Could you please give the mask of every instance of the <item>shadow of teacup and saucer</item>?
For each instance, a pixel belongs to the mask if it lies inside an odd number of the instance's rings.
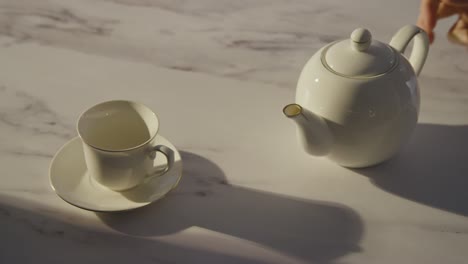
[[[358,214],[351,209],[340,204],[302,199],[231,185],[227,180],[222,170],[217,165],[201,156],[188,152],[180,151],[184,165],[184,173],[178,187],[162,200],[136,210],[113,213],[97,213],[98,217],[111,228],[119,232],[132,236],[153,238],[177,234],[194,227],[238,239],[299,260],[308,263],[327,263],[350,252],[359,251],[359,244],[363,231],[363,224]],[[195,262],[215,253],[191,251],[189,257]],[[262,263],[261,259],[249,259],[242,259],[242,263]],[[183,263],[187,256],[171,256]],[[226,255],[216,261],[230,261]],[[238,261],[233,257],[232,261]]]

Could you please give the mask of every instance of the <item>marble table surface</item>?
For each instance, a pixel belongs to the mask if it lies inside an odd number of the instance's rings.
[[[293,101],[297,77],[306,60],[326,43],[347,37],[355,27],[368,27],[377,39],[387,42],[400,26],[416,22],[419,1],[261,0],[200,0],[196,1],[146,0],[0,0],[0,263],[181,263],[466,263],[468,255],[468,64],[466,48],[450,44],[444,36],[454,19],[443,20],[437,26],[436,39],[420,78],[422,102],[419,123],[410,143],[395,159],[376,167],[358,170],[345,169],[325,159],[307,156],[296,143],[293,124],[282,116],[281,107]],[[161,133],[179,148],[184,162],[184,173],[180,185],[164,199],[146,207],[124,213],[96,213],[73,207],[59,198],[49,186],[48,168],[54,154],[61,146],[76,135],[75,122],[80,112],[96,103],[111,99],[128,99],[143,102],[158,113],[161,123]]]

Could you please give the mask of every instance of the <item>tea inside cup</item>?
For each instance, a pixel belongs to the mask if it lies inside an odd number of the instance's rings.
[[[123,151],[128,150],[142,146],[149,142],[157,133],[159,127],[157,115],[147,107],[138,103],[127,101],[111,101],[99,104],[89,109],[82,114],[77,124],[79,133],[83,141],[87,144],[95,148],[107,151]]]

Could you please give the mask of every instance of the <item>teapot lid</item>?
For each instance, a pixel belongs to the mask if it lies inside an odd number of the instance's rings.
[[[391,47],[381,42],[372,39],[371,33],[367,29],[359,28],[352,32],[350,39],[344,40],[331,45],[324,49],[321,55],[321,60],[325,67],[334,73],[345,77],[364,78],[372,77],[378,75],[384,74],[393,68],[397,63],[397,57]]]

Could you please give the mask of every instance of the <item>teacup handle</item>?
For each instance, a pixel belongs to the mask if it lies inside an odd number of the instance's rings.
[[[150,151],[150,156],[153,160],[156,156],[156,152],[159,152],[166,156],[167,162],[167,164],[165,168],[162,172],[158,173],[158,177],[162,175],[171,169],[174,163],[174,151],[170,148],[166,146],[162,145],[155,145]],[[157,175],[152,175],[155,176]]]
[[[425,31],[416,26],[412,25],[407,25],[400,29],[392,38],[389,44],[398,51],[402,53],[404,52],[407,46],[414,37],[414,41],[413,48],[409,61],[413,67],[416,74],[418,76],[422,69],[428,54],[429,46],[429,40],[427,35]]]

